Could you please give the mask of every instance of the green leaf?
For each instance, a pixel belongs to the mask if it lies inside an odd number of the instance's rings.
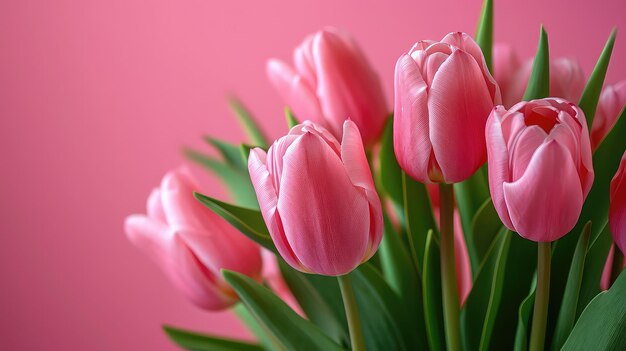
[[[551,299],[561,299],[563,294],[572,256],[578,239],[585,223],[590,220],[593,224],[590,239],[592,244],[590,249],[594,248],[594,243],[604,229],[608,221],[608,216],[610,189],[610,181],[617,170],[626,146],[626,110],[622,110],[621,115],[613,128],[594,153],[593,162],[595,176],[593,185],[584,204],[577,224],[572,231],[557,241],[553,251],[551,281]],[[555,319],[558,314],[559,304],[550,304],[548,335],[551,335],[550,325],[555,325]],[[586,285],[584,277],[580,297],[581,301],[588,301],[582,292]],[[597,250],[603,251],[599,247]]]
[[[424,184],[415,181],[409,177],[406,173],[402,172],[402,180],[404,209],[405,227],[415,265],[419,274],[421,272],[420,268],[420,264],[424,259],[424,254],[426,243],[426,233],[432,229],[434,233],[438,233],[436,224],[427,190]]]
[[[550,96],[549,50],[547,34],[542,25],[540,32],[540,38],[536,55],[533,63],[532,70],[526,90],[522,100],[526,101],[536,99],[544,98]]]
[[[472,242],[474,243],[475,257],[479,265],[483,262],[493,241],[503,228],[503,225],[493,204],[491,199],[487,197],[487,199],[478,210],[472,222],[472,229],[470,232],[472,236]],[[478,266],[473,271],[478,272]]]
[[[228,100],[230,107],[234,114],[253,144],[258,145],[263,148],[267,148],[268,144],[267,139],[265,135],[260,128],[257,123],[248,110],[238,99],[234,97],[230,97]]]
[[[281,273],[292,294],[293,294],[303,311],[310,321],[314,323],[336,342],[347,345],[349,341],[349,335],[347,330],[346,319],[337,282],[333,277],[317,276],[315,281],[308,279],[311,275],[304,274],[295,270],[280,258],[278,260]],[[329,300],[335,300],[335,304],[329,304]],[[336,290],[336,294],[332,294],[332,290]]]
[[[518,312],[518,320],[517,329],[515,337],[514,351],[526,351],[528,348],[529,331],[530,321],[532,314],[534,305],[535,295],[535,286],[533,286],[530,293],[523,301],[520,305]]]
[[[241,144],[239,147],[240,156],[247,167],[250,151],[256,146],[252,146],[247,144]],[[248,172],[247,168],[246,167],[246,172]]]
[[[365,263],[350,274],[353,285],[363,332],[368,351],[407,350],[415,350],[416,340],[415,330],[410,329],[408,311],[400,302],[398,297],[385,281],[378,271],[370,263]]]
[[[424,317],[430,350],[444,350],[446,344],[445,340],[443,314],[442,295],[440,268],[440,249],[436,238],[435,238],[432,229],[427,233],[426,243],[426,247],[423,266],[423,295]]]
[[[591,130],[598,102],[604,82],[616,36],[617,30],[613,29],[598,60],[586,85],[580,100],[579,102],[579,106],[583,111],[586,117],[587,123],[587,127]]]
[[[587,252],[579,295],[577,306],[576,318],[578,318],[587,305],[600,291],[600,284],[605,263],[613,241],[609,226],[605,225],[604,229],[596,239],[591,243]]]
[[[384,235],[378,251],[380,259],[383,275],[389,285],[399,297],[402,304],[408,312],[411,318],[409,321],[411,329],[415,332],[418,339],[418,349],[427,349],[426,331],[423,317],[424,313],[421,301],[421,283],[414,266],[413,266],[410,255],[407,250],[398,233],[397,234],[386,215],[384,218]]]
[[[344,350],[323,333],[317,326],[301,317],[271,291],[250,278],[238,273],[226,270],[221,270],[224,278],[238,294],[242,302],[261,324],[270,332],[283,348],[290,350],[325,351]]]
[[[381,141],[380,145],[379,160],[379,182],[382,188],[389,196],[392,201],[398,206],[402,206],[403,202],[402,171],[396,160],[393,143],[393,114],[391,114],[387,121]]]
[[[482,238],[482,228],[480,228],[480,232],[476,233],[473,223],[486,200],[490,199],[488,185],[486,175],[487,170],[486,165],[482,167],[473,175],[468,179],[462,182],[454,184],[454,188],[457,206],[460,214],[464,235],[468,249],[468,252],[472,266],[472,271],[477,272],[481,261],[481,256],[479,252],[481,246],[489,247],[491,241],[485,242]]]
[[[559,350],[564,343],[572,329],[575,323],[576,313],[585,264],[585,260],[589,243],[589,239],[591,231],[591,222],[587,222],[579,239],[573,258],[569,274],[558,317],[552,344],[552,349]]]
[[[226,142],[209,136],[205,136],[204,140],[216,149],[217,149],[220,154],[225,162],[232,167],[242,172],[247,172],[247,165],[242,158],[241,155],[240,147]]]
[[[272,251],[276,253],[276,249],[270,236],[260,211],[252,209],[235,206],[218,200],[199,193],[194,193],[195,198],[208,208],[223,218],[245,235],[252,240]]]
[[[609,290],[600,294],[593,299],[585,309],[579,319],[561,351],[586,350],[626,350],[626,298],[626,274],[621,274],[617,280]]]
[[[171,340],[184,349],[192,351],[264,351],[261,346],[241,341],[215,337],[192,332],[177,328],[168,326],[163,326],[164,330]]]
[[[476,41],[482,50],[488,69],[492,72],[492,59],[493,37],[493,1],[489,0],[484,0],[483,6],[480,19],[476,33]]]
[[[296,119],[296,117],[295,116],[289,107],[285,107],[285,115],[288,127],[290,129],[301,123]]]
[[[258,202],[247,171],[241,171],[226,163],[212,157],[190,149],[185,149],[184,153],[187,158],[209,170],[212,174],[219,178],[227,188],[230,195],[235,202],[243,206],[258,208]]]
[[[272,350],[279,349],[279,345],[277,341],[264,329],[250,312],[246,308],[240,301],[231,309],[237,317],[256,338],[261,345],[267,350]]]
[[[464,349],[473,349],[486,350],[489,346],[490,338],[501,298],[502,287],[508,252],[511,239],[510,233],[501,233],[497,240],[493,243],[488,253],[486,260],[480,268],[461,314],[461,323],[465,332],[463,336]]]

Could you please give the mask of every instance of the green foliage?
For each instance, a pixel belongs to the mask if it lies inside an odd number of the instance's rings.
[[[245,342],[210,336],[188,331],[181,329],[168,326],[164,326],[163,329],[173,342],[187,350],[194,351],[264,351],[261,346]]]
[[[533,63],[532,70],[526,90],[523,97],[523,100],[530,100],[544,98],[550,95],[549,50],[547,34],[542,25],[540,32],[540,38],[536,55]]]

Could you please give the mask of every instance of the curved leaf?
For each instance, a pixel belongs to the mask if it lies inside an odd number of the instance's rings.
[[[301,317],[270,290],[260,285],[252,279],[241,274],[226,270],[222,270],[223,277],[237,293],[246,307],[274,338],[287,350],[324,351],[337,351],[343,349],[322,332],[317,326]]]
[[[424,184],[417,182],[410,178],[406,173],[402,172],[402,180],[404,208],[405,228],[410,245],[411,251],[418,273],[421,273],[420,264],[424,259],[424,254],[426,243],[426,234],[429,230],[433,230],[434,235],[438,235],[437,225],[433,213],[429,196],[426,188]]]
[[[562,351],[585,350],[622,350],[626,349],[626,298],[626,274],[622,273],[613,285],[608,291],[601,293],[592,300],[583,312],[562,349]]]
[[[192,351],[264,351],[261,346],[241,341],[215,337],[192,332],[177,328],[168,326],[163,326],[164,330],[171,340],[184,349]]]
[[[235,97],[230,97],[228,100],[229,106],[234,114],[253,144],[258,145],[263,148],[267,148],[268,144],[267,139],[265,135],[262,131],[257,123],[243,103]]]
[[[472,264],[474,272],[478,272],[480,265],[484,260],[493,241],[502,229],[503,225],[494,207],[491,199],[487,197],[487,199],[478,210],[473,218],[470,232],[472,241],[474,243],[475,259],[478,262]]]
[[[295,116],[289,107],[285,107],[285,116],[289,130],[290,129],[294,127],[300,123]]]
[[[427,236],[423,267],[423,295],[424,317],[430,350],[444,350],[446,345],[444,329],[441,279],[440,260],[440,251],[439,244],[434,236],[433,231],[429,230]]]
[[[270,250],[276,253],[276,249],[270,236],[260,211],[252,209],[235,206],[218,200],[199,193],[194,193],[194,197],[211,210],[227,221],[250,239]]]
[[[242,158],[241,155],[239,146],[231,144],[222,140],[217,139],[210,136],[205,136],[204,140],[218,151],[226,163],[236,169],[242,172],[248,172],[247,165]]]
[[[515,337],[514,351],[526,351],[528,348],[529,331],[530,321],[532,314],[534,306],[535,294],[535,286],[532,286],[530,294],[523,300],[519,307],[518,314],[518,320],[517,329]]]
[[[397,162],[394,150],[393,141],[393,113],[388,119],[386,123],[380,145],[379,160],[379,174],[378,181],[382,189],[384,189],[394,203],[399,206],[403,205],[402,171]]]
[[[476,41],[481,48],[488,68],[492,72],[492,58],[493,36],[493,0],[485,0],[483,6],[479,22],[476,33]]]

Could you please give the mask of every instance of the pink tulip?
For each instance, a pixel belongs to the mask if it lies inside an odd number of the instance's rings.
[[[262,273],[263,277],[269,286],[275,293],[279,297],[295,311],[301,315],[303,314],[298,303],[284,279],[281,273],[276,256],[270,251],[266,249],[262,249],[263,268]]]
[[[125,230],[130,241],[144,251],[160,266],[179,290],[196,305],[207,310],[225,309],[237,301],[237,297],[235,293],[222,278],[220,269],[224,268],[242,273],[259,280],[262,265],[259,247],[232,227],[221,217],[207,209],[194,198],[193,193],[198,189],[190,175],[185,170],[175,170],[166,174],[159,188],[152,191],[147,204],[147,215],[132,215],[126,218]]]
[[[492,112],[487,122],[486,133],[489,168],[489,179],[491,195],[496,209],[503,223],[510,229],[518,233],[523,237],[536,242],[547,242],[557,240],[571,230],[578,219],[584,201],[591,187],[594,176],[592,165],[591,148],[584,114],[576,105],[560,98],[547,98],[528,102],[520,102],[507,111],[503,106],[496,107]]]
[[[495,44],[493,48],[493,75],[500,88],[504,105],[509,107],[521,100],[521,96],[513,101],[509,101],[508,93],[515,84],[515,78],[521,66],[521,62],[515,51],[510,45],[504,44]]]
[[[341,135],[344,120],[348,118],[354,121],[361,131],[364,142],[369,145],[377,139],[382,132],[388,111],[381,84],[378,77],[355,42],[349,34],[336,28],[329,27],[309,36],[294,51],[294,68],[279,60],[271,59],[267,65],[267,73],[270,80],[287,104],[300,120],[311,120],[326,127],[339,139]]]
[[[454,242],[456,277],[457,287],[460,304],[462,307],[471,291],[473,281],[471,267],[468,250],[464,236],[461,220],[459,212],[455,208],[454,215]],[[435,208],[433,209],[438,226],[440,218],[439,213],[439,208]]]
[[[610,249],[602,272],[600,284],[600,290],[604,291],[609,289],[611,285],[611,279],[613,274],[615,251],[615,245],[612,245]],[[626,268],[626,262],[624,260],[622,268]]]
[[[626,79],[616,84],[608,86],[603,89],[598,104],[593,122],[591,132],[591,138],[592,148],[595,150],[599,145],[615,124],[622,110],[626,104]]]
[[[550,61],[550,96],[562,98],[571,101],[579,101],[585,86],[585,76],[581,66],[575,59],[569,58],[559,58]],[[502,87],[502,94],[504,106],[509,107],[522,100],[524,94],[527,86],[532,69],[533,59],[530,59],[513,75],[511,80],[506,87],[506,89]]]
[[[381,204],[375,189],[358,128],[351,120],[344,123],[341,145],[325,128],[308,121],[296,126],[285,136],[276,141],[267,152],[258,148],[251,150],[249,161],[249,171],[263,215],[271,236],[281,256],[294,268],[304,272],[333,276],[346,274],[371,257],[378,248],[382,235],[382,217]]]
[[[422,183],[441,182],[452,183],[461,181],[471,176],[486,160],[484,133],[485,122],[493,106],[500,103],[500,94],[498,86],[488,71],[480,48],[469,35],[458,32],[446,35],[441,42],[429,41],[421,41],[415,44],[408,54],[403,54],[397,61],[395,72],[395,95],[394,148],[399,164],[405,172]]]
[[[609,224],[614,241],[618,248],[624,253],[626,252],[626,151],[622,157],[618,170],[611,182],[610,191]]]

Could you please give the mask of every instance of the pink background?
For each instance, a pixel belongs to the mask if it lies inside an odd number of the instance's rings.
[[[390,102],[394,60],[418,38],[438,39],[451,30],[474,32],[481,1],[406,1],[398,3],[366,1],[302,1],[116,0],[40,0],[3,0],[0,5],[0,155],[4,165],[0,177],[0,350],[174,350],[159,328],[163,322],[234,337],[242,332],[232,315],[201,312],[177,294],[154,264],[128,243],[121,228],[125,215],[143,210],[146,196],[167,169],[182,163],[181,145],[202,146],[199,137],[207,132],[237,143],[243,137],[227,110],[224,95],[234,91],[262,118],[264,126],[274,138],[284,131],[282,105],[264,77],[264,62],[271,56],[290,59],[291,49],[308,33],[330,23],[351,30],[383,78]],[[523,58],[534,53],[540,22],[545,24],[549,34],[554,56],[576,55],[588,74],[612,26],[626,30],[625,1],[500,1],[496,1],[496,40],[516,43]],[[626,32],[617,41],[608,82],[626,77]],[[219,188],[209,188],[206,192],[223,197]],[[205,176],[205,185],[216,184]]]

